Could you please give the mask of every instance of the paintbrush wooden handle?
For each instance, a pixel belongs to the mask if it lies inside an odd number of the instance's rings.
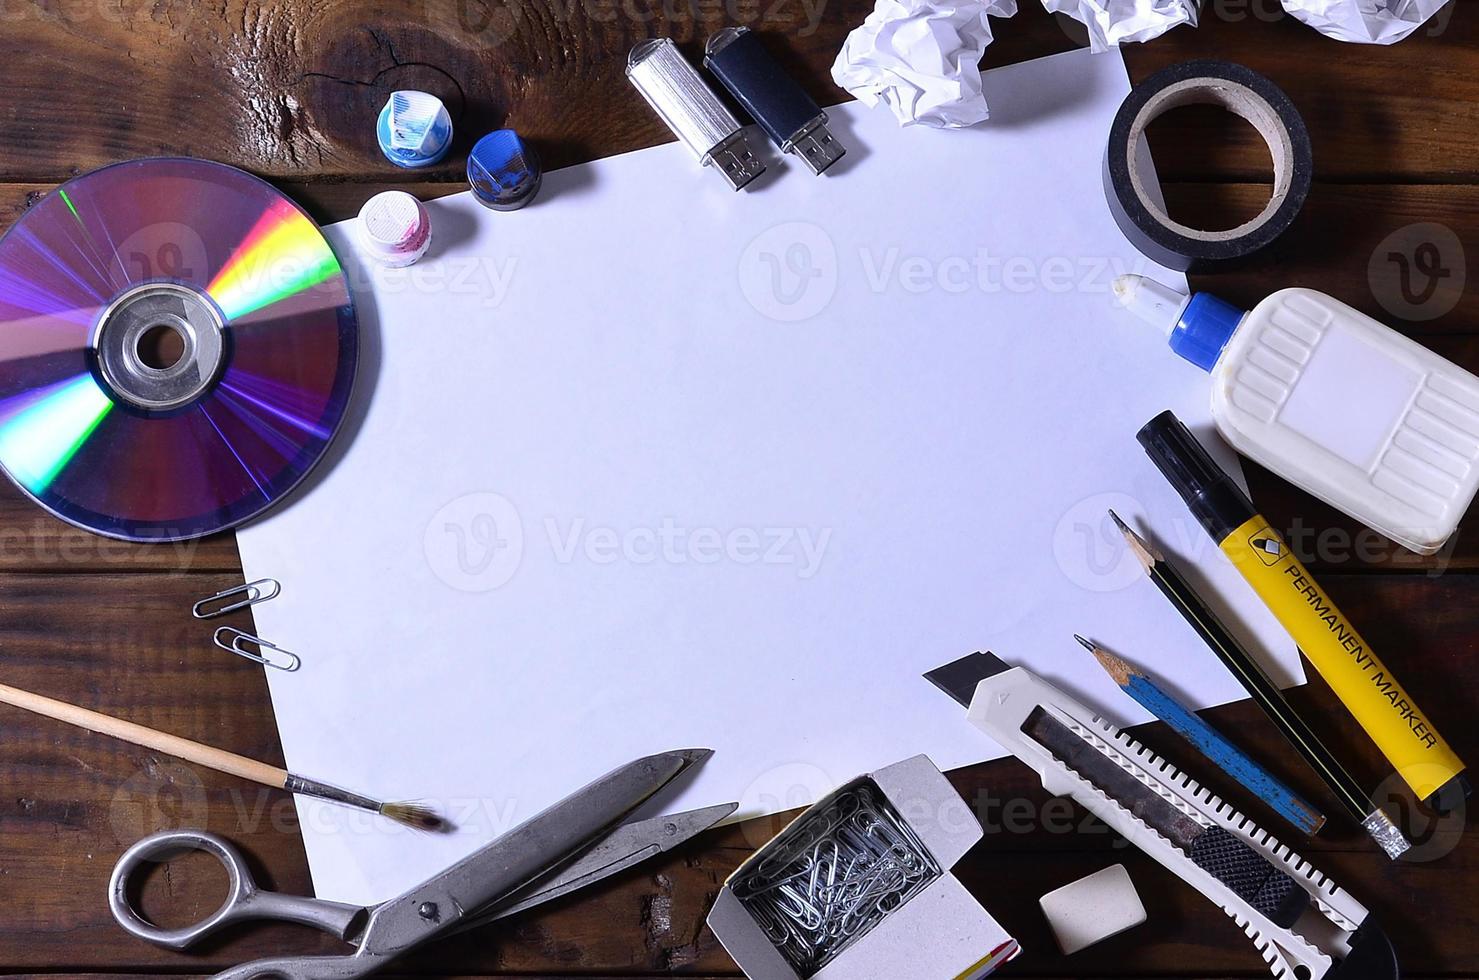
[[[160,752],[205,767],[276,788],[283,788],[289,775],[285,770],[219,749],[60,701],[0,684],[0,702]]]

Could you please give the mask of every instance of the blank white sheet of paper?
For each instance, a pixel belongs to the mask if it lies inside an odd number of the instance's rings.
[[[290,769],[380,798],[433,800],[459,825],[452,835],[415,834],[351,809],[298,801],[316,890],[325,899],[366,904],[396,895],[620,762],[657,750],[706,745],[717,753],[666,807],[681,808],[739,799],[748,815],[802,805],[840,781],[922,751],[945,769],[1001,755],[921,673],[979,648],[1030,666],[1123,723],[1146,720],[1071,637],[1081,632],[1150,670],[1199,707],[1234,700],[1241,691],[1128,556],[1105,516],[1111,505],[1189,565],[1286,685],[1303,679],[1294,646],[1193,520],[1133,438],[1140,425],[1170,407],[1211,440],[1207,377],[1110,300],[1113,276],[1138,271],[1184,286],[1184,278],[1152,266],[1121,237],[1105,206],[1099,162],[1113,115],[1129,88],[1121,56],[1073,52],[988,73],[993,119],[967,131],[899,129],[889,113],[843,104],[831,116],[850,154],[823,178],[777,158],[754,189],[735,194],[674,143],[548,174],[539,200],[517,213],[489,213],[465,193],[431,202],[432,253],[410,270],[369,269],[356,256],[352,221],[328,230],[357,287],[365,341],[357,411],[324,468],[282,509],[238,534],[247,578],[277,577],[283,594],[253,609],[260,635],[302,656],[298,673],[266,672]]]

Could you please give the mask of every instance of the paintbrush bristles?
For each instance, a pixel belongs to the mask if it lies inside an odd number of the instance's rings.
[[[418,802],[384,802],[320,781],[290,774],[283,788],[291,792],[380,814],[403,825],[423,830],[440,830],[447,827],[447,823],[430,808]]]
[[[1132,678],[1145,675],[1122,659],[1110,653],[1095,643],[1075,633],[1075,639],[1093,654],[1103,668],[1121,688],[1128,686]]]
[[[394,802],[381,804],[379,811],[385,817],[403,825],[418,830],[430,832],[438,832],[449,829],[450,825],[446,820],[430,808],[422,804],[413,802]]]
[[[1163,555],[1131,528],[1111,509],[1109,515],[1126,540],[1131,550],[1148,573],[1157,562],[1163,560]]]

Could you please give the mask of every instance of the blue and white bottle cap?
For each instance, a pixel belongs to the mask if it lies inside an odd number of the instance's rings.
[[[1212,371],[1223,350],[1246,316],[1246,311],[1208,293],[1194,293],[1180,315],[1169,336],[1169,346],[1180,356],[1207,371]]]
[[[436,96],[421,91],[404,90],[393,92],[377,120],[377,139],[382,152],[392,163],[405,168],[418,168],[436,163],[445,156],[452,143],[452,123],[446,107]]]
[[[490,133],[479,140],[470,153],[467,166],[467,176],[476,199],[485,206],[497,210],[515,210],[527,204],[536,196],[542,182],[542,171],[537,156],[531,147],[512,129],[502,129]]]
[[[1166,333],[1171,348],[1182,357],[1207,371],[1212,371],[1226,346],[1246,315],[1244,311],[1208,293],[1199,293],[1189,296],[1178,289],[1141,275],[1123,275],[1114,280],[1112,290],[1117,302],[1141,319]]]

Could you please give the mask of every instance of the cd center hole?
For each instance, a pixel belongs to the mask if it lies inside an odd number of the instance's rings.
[[[157,370],[164,370],[175,366],[183,357],[185,350],[185,337],[175,326],[168,324],[157,324],[148,328],[139,336],[136,347],[139,360],[148,367]]]

